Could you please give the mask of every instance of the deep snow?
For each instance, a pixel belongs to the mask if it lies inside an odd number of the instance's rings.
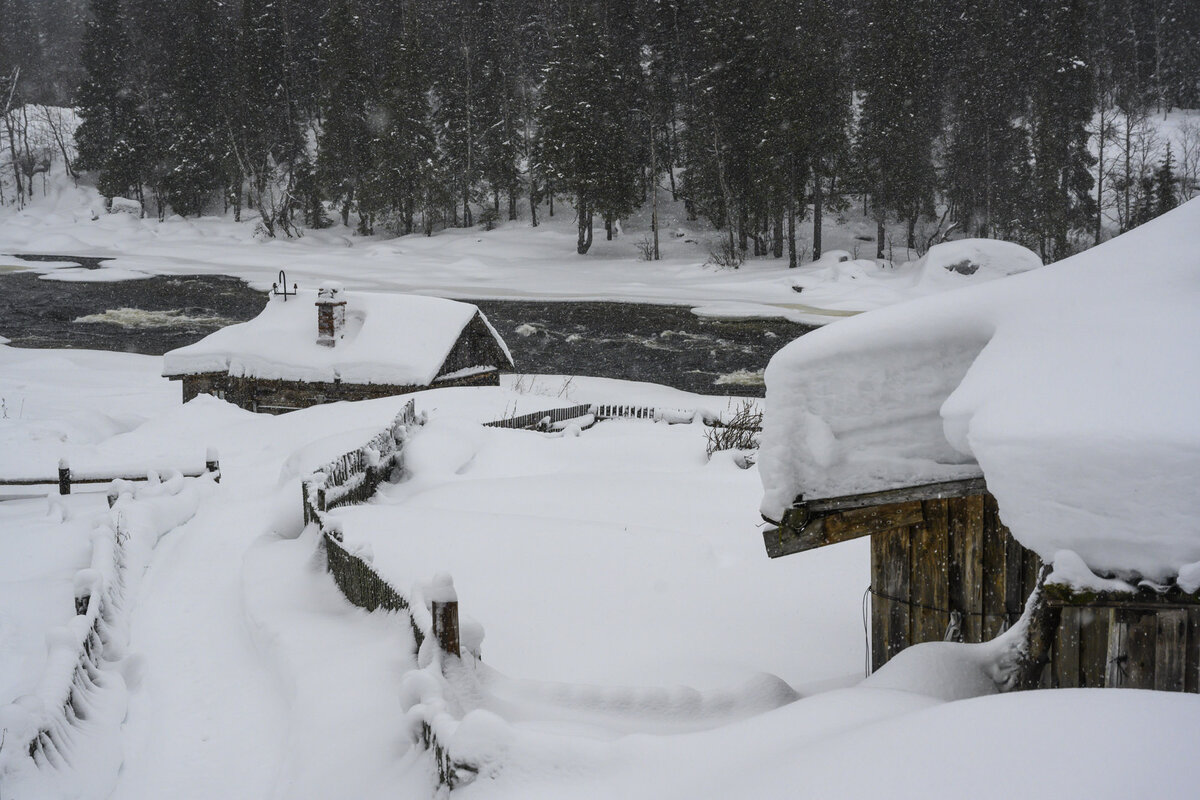
[[[982,470],[1013,535],[1049,563],[1061,549],[1076,552],[1093,571],[1166,581],[1200,558],[1200,496],[1195,487],[1200,470],[1200,349],[1200,202],[1199,198],[1098,247],[1028,274],[890,307],[809,334],[777,353],[766,372],[767,395],[762,454],[763,514],[776,520],[797,494],[814,497],[854,493],[954,478]]]
[[[602,423],[578,436],[480,429],[477,420],[592,399],[721,412],[732,402],[643,384],[540,376],[508,379],[504,388],[441,390],[415,395],[431,418],[426,443],[414,450],[412,480],[387,488],[381,501],[343,512],[349,535],[372,548],[376,563],[402,580],[428,580],[434,570],[452,569],[463,610],[486,630],[473,696],[461,698],[446,740],[482,767],[481,776],[455,793],[474,797],[944,796],[948,794],[1118,797],[1144,785],[1187,795],[1200,773],[1178,748],[1197,733],[1197,698],[1125,691],[1043,692],[954,702],[990,688],[975,652],[951,645],[914,648],[862,685],[861,592],[866,580],[866,555],[858,542],[779,562],[766,560],[753,521],[758,480],[723,456],[705,463],[700,426],[630,421]],[[206,396],[181,407],[156,358],[75,351],[38,351],[42,371],[21,351],[0,347],[5,375],[17,371],[27,416],[0,421],[9,446],[43,460],[63,448],[96,464],[137,461],[183,462],[217,446],[224,476],[190,521],[161,538],[130,608],[128,658],[138,665],[122,730],[73,760],[84,796],[110,796],[100,752],[123,761],[113,797],[431,797],[429,757],[412,747],[407,720],[414,686],[408,625],[401,618],[358,611],[343,601],[320,564],[312,531],[301,532],[299,479],[323,462],[362,442],[390,421],[405,398],[318,407],[279,417],[253,415]],[[99,420],[116,418],[127,399],[113,384],[145,387],[136,419],[101,429],[69,422],[84,407]],[[4,556],[26,553],[39,532],[59,524],[53,515],[28,531],[5,527]],[[9,616],[37,624],[40,594],[19,589]],[[40,516],[52,507],[38,499],[0,508]],[[1112,735],[1113,718],[1139,736]]]

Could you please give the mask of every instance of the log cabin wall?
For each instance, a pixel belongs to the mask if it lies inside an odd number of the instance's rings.
[[[266,413],[280,413],[330,402],[372,399],[438,388],[464,386],[499,386],[499,372],[495,370],[435,382],[432,386],[311,382],[299,381],[269,380],[229,376],[223,373],[214,373],[182,376],[183,390],[183,401],[187,402],[202,393],[211,394],[248,410]]]
[[[990,493],[921,501],[919,512],[907,517],[915,522],[886,530],[871,536],[872,669],[878,669],[900,651],[911,644],[944,640],[954,611],[961,615],[960,640],[966,642],[989,641],[1018,619],[1036,581],[1041,562],[1035,553],[1020,546],[1000,520],[996,500]]]

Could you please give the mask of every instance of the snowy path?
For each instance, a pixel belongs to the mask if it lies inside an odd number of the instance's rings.
[[[245,552],[244,587],[249,622],[264,654],[268,654],[288,707],[287,732],[280,742],[285,752],[275,785],[266,797],[285,799],[429,797],[431,785],[424,752],[413,748],[407,734],[399,689],[404,673],[416,667],[410,623],[405,616],[383,612],[370,613],[347,604],[325,570],[317,551],[316,530],[311,528],[295,541],[265,535]]]
[[[131,650],[146,657],[146,678],[140,690],[133,692],[125,731],[126,760],[113,798],[166,798],[265,797],[274,778],[286,735],[284,699],[247,628],[241,588],[242,556],[252,538],[241,523],[245,508],[224,503],[218,494],[191,522],[163,538],[146,573],[132,619]]]
[[[131,650],[146,657],[146,678],[132,694],[125,734],[125,761],[113,800],[150,800],[154,798],[305,798],[396,796],[397,787],[412,782],[412,792],[400,796],[427,796],[429,787],[424,769],[413,769],[397,690],[402,674],[413,666],[411,634],[407,623],[385,614],[367,614],[347,604],[320,565],[312,532],[292,541],[266,533],[269,501],[232,498],[227,490],[214,497],[193,521],[163,538],[146,573],[133,617]]]

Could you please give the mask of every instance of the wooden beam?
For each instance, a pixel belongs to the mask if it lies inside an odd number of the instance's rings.
[[[822,546],[823,524],[822,520],[816,520],[798,529],[785,525],[777,527],[764,529],[763,533],[764,545],[769,558],[776,558],[813,549]]]
[[[784,515],[783,525],[777,527],[764,530],[764,543],[769,556],[775,558],[879,533],[901,527],[920,524],[923,520],[922,505],[919,501],[907,503],[861,508],[814,518],[795,514],[793,509]]]
[[[967,479],[904,487],[876,492],[808,500],[797,503],[797,507],[803,506],[812,515],[844,511],[875,506],[880,506],[928,500],[936,500],[985,494],[987,490],[985,478],[980,477]]]

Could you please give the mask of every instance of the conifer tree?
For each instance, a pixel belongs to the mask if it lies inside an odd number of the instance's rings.
[[[164,195],[176,213],[186,216],[201,213],[215,191],[222,185],[228,139],[221,129],[221,115],[225,94],[212,43],[221,41],[221,29],[215,0],[182,0],[171,10],[177,30],[181,33],[173,54],[169,85],[170,124],[164,149],[167,171],[163,181]]]
[[[1043,260],[1059,260],[1072,252],[1070,233],[1088,229],[1094,216],[1094,200],[1089,193],[1095,183],[1089,171],[1095,159],[1088,150],[1089,130],[1092,114],[1092,71],[1087,61],[1087,8],[1083,0],[1064,3],[1059,0],[1040,0],[1034,12],[1041,23],[1031,53],[1027,72],[1031,82],[1030,122],[1033,163],[1031,179],[1030,226],[1036,237]]]
[[[539,114],[542,133],[542,156],[547,174],[556,185],[572,195],[577,217],[577,253],[586,255],[594,238],[594,215],[598,213],[611,221],[632,210],[637,192],[638,162],[630,154],[632,133],[623,103],[625,92],[634,89],[627,62],[622,63],[602,16],[602,4],[594,0],[568,0],[555,30]]]
[[[370,170],[371,145],[373,137],[368,120],[369,84],[364,62],[362,21],[356,0],[336,0],[326,16],[326,39],[322,48],[322,126],[318,150],[318,179],[325,197],[340,206],[342,224],[348,226],[351,212],[355,210],[361,188]],[[359,232],[368,233],[372,224],[368,215],[360,215]]]
[[[933,145],[941,127],[942,86],[937,55],[942,52],[940,39],[942,16],[938,0],[867,0],[865,5],[869,26],[860,55],[861,69],[859,89],[864,93],[858,144],[860,158],[869,186],[881,240],[884,215],[890,213],[907,223],[907,247],[916,248],[915,227],[920,216],[932,213],[937,179],[933,159]],[[877,257],[883,258],[883,241],[878,242]]]
[[[227,117],[226,126],[240,175],[244,175],[248,182],[250,202],[258,209],[263,231],[273,237],[277,228],[290,235],[295,204],[296,165],[305,157],[301,121],[304,110],[298,106],[293,87],[293,65],[289,64],[290,40],[287,24],[287,0],[244,0],[237,40],[237,89],[233,94],[231,106],[237,111]]]
[[[79,111],[82,121],[75,135],[78,154],[76,164],[80,169],[97,171],[97,189],[106,197],[137,195],[141,199],[140,176],[145,147],[138,114],[125,84],[128,42],[120,16],[119,0],[90,0],[91,19],[83,36],[82,62],[86,77],[79,90]]]
[[[945,192],[955,217],[967,234],[986,237],[1011,235],[1022,208],[1028,203],[1023,171],[1029,159],[1027,135],[1021,121],[1025,111],[1025,93],[1020,68],[1026,17],[1015,14],[1008,0],[986,0],[961,4],[947,23],[952,26],[950,38],[952,80],[949,101],[948,145],[945,158]]]
[[[1167,151],[1154,175],[1154,215],[1157,216],[1165,213],[1178,206],[1177,178],[1174,172],[1174,162],[1172,148],[1168,145]]]
[[[417,212],[432,216],[437,209],[430,191],[437,157],[436,144],[430,124],[430,110],[428,100],[429,83],[418,48],[417,20],[402,10],[403,17],[392,30],[387,62],[387,69],[380,87],[376,117],[380,126],[372,143],[372,165],[363,187],[363,203],[376,213],[388,216],[395,221],[398,232],[412,233]]]

